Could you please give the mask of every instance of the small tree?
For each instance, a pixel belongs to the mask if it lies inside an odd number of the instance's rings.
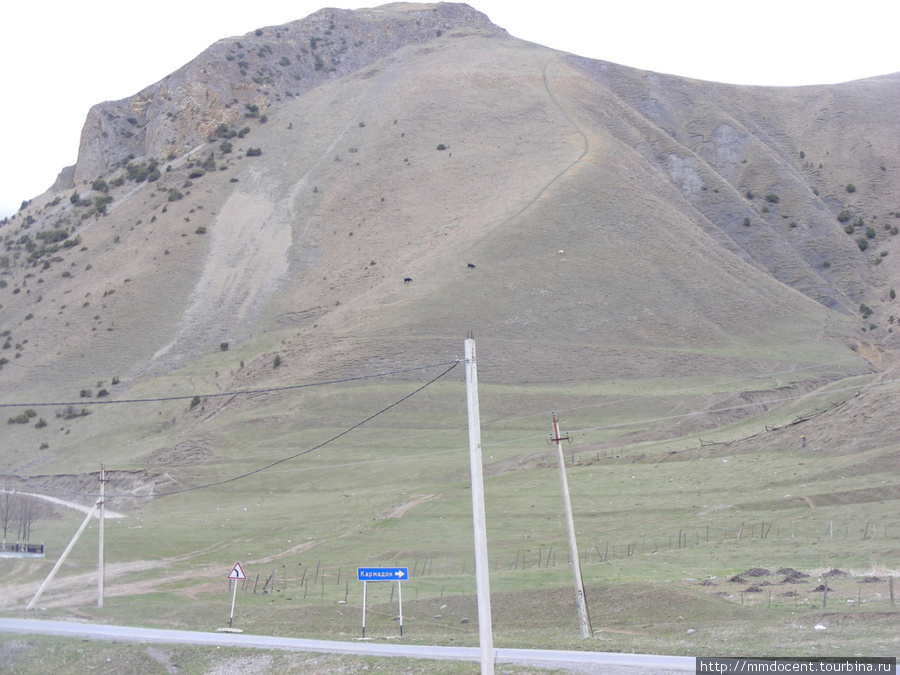
[[[32,497],[20,497],[17,501],[16,517],[19,541],[28,542],[30,539],[33,523],[45,515],[46,511],[42,502]]]

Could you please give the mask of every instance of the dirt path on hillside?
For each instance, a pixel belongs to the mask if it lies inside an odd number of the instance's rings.
[[[5,490],[0,488],[0,493],[17,494],[35,498],[50,502],[61,506],[79,511],[86,514],[94,507],[88,506],[41,494]],[[106,509],[104,511],[104,519],[119,519],[128,517],[124,514]],[[93,516],[99,520],[99,511]]]
[[[411,501],[392,510],[385,518],[391,518],[400,519],[412,508],[420,504],[440,498],[442,496],[438,494],[433,494],[429,495],[412,495],[412,500]]]
[[[126,575],[167,568],[222,549],[233,542],[220,542],[216,544],[194,552],[157,560],[143,560],[114,563],[107,563],[104,567],[104,597],[129,596],[150,593],[175,582],[191,579],[206,581],[225,575],[219,567],[205,566],[160,577],[134,582],[117,581]],[[85,572],[54,579],[46,589],[38,604],[43,607],[73,607],[94,603],[97,598],[97,569],[93,568]],[[23,607],[34,596],[45,578],[20,584],[10,583],[16,576],[8,573],[2,577],[3,587],[0,596],[0,609],[14,609]],[[23,574],[36,568],[32,566],[27,570],[20,565],[16,568]],[[49,571],[45,561],[34,561],[34,565],[39,565]]]

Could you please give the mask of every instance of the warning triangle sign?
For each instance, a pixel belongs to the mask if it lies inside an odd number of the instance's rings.
[[[240,563],[236,562],[234,566],[230,572],[227,577],[228,579],[239,580],[244,580],[247,578],[244,572]]]

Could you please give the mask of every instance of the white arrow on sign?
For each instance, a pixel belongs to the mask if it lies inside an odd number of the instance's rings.
[[[239,580],[244,580],[247,578],[244,572],[240,563],[236,562],[234,566],[230,572],[227,577],[228,579]]]

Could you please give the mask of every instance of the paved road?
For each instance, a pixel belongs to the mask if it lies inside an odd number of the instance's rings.
[[[476,648],[330,641],[242,634],[171,630],[44,620],[0,618],[0,632],[15,633],[44,634],[81,638],[221,646],[266,649],[276,649],[324,653],[473,661],[480,662],[480,650]],[[605,675],[670,674],[695,671],[695,659],[690,657],[661,656],[596,652],[514,649],[495,649],[496,663],[513,663],[546,668],[558,668],[588,675],[601,672]]]

